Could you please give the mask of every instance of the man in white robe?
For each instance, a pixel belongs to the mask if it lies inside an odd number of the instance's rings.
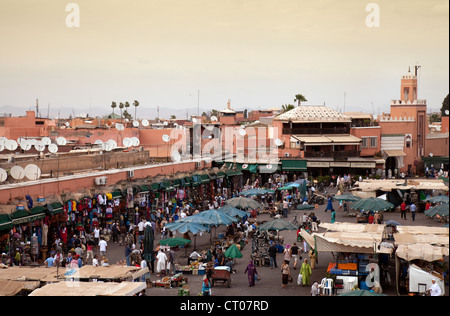
[[[167,259],[168,259],[165,253],[163,253],[165,252],[160,250],[156,258],[157,260],[157,273],[160,274],[161,274],[162,271],[166,272],[167,263]]]

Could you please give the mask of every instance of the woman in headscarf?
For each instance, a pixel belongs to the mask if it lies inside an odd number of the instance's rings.
[[[210,296],[211,294],[211,286],[209,281],[208,278],[205,277],[203,281],[202,288],[202,296]]]
[[[300,270],[300,274],[302,275],[302,286],[309,286],[309,279],[312,272],[309,264],[307,259],[305,258]]]
[[[255,266],[254,265],[252,260],[251,259],[244,272],[245,274],[247,272],[249,285],[250,287],[255,285],[255,280],[257,276],[257,271]]]

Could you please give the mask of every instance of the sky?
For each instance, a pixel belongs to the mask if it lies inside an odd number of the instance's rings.
[[[29,108],[39,99],[40,104],[51,104],[52,108],[71,107],[77,110],[90,107],[103,108],[109,113],[112,101],[121,102],[138,100],[141,107],[137,117],[145,117],[145,108],[168,107],[182,113],[187,106],[223,110],[229,98],[233,109],[265,109],[294,103],[294,95],[301,93],[309,100],[304,105],[326,105],[339,111],[361,111],[376,114],[389,111],[390,100],[400,98],[400,79],[413,65],[420,65],[418,98],[427,100],[428,108],[438,110],[449,91],[449,0],[381,0],[375,1],[349,0],[138,0],[0,0],[0,106],[15,106]],[[74,11],[66,7],[72,4],[79,8],[79,25],[70,28]],[[372,9],[366,10],[368,5],[375,5],[380,11]]]

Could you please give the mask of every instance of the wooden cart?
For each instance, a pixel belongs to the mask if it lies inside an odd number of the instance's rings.
[[[218,269],[214,269],[212,272],[211,279],[211,283],[212,287],[214,287],[215,281],[222,281],[224,285],[226,284],[228,288],[231,286],[231,272],[227,270]]]

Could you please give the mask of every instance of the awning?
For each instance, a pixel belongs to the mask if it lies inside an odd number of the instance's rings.
[[[402,151],[404,150],[398,149],[394,149],[390,150],[383,150],[385,154],[389,157],[395,157],[404,156],[408,156]]]
[[[303,135],[292,135],[291,142],[294,140],[297,140],[303,143],[307,146],[333,145],[357,145],[361,143],[361,139],[355,136],[351,135],[325,135],[313,136],[307,135],[309,136]]]
[[[14,224],[15,225],[34,221],[40,219],[44,218],[46,215],[44,207],[40,206],[38,206],[33,208],[29,211],[25,210],[18,210],[11,214],[11,219]]]
[[[396,251],[396,255],[401,258],[408,261],[416,260],[421,259],[419,260],[424,260],[430,262],[440,260],[445,256],[449,256],[449,251],[448,247],[439,247],[430,245],[422,244],[414,245],[416,244],[405,244],[403,245],[399,245]]]
[[[201,181],[203,183],[210,183],[211,180],[210,179],[209,175],[205,174],[201,174],[203,175],[200,175]]]
[[[11,220],[10,216],[7,214],[0,214],[0,231],[8,230],[15,226],[14,224]]]
[[[282,160],[282,170],[291,171],[307,171],[307,161],[305,160]]]
[[[54,202],[54,203],[47,204],[47,209],[51,214],[52,215],[58,214],[63,212],[63,206],[62,204],[58,202]]]

